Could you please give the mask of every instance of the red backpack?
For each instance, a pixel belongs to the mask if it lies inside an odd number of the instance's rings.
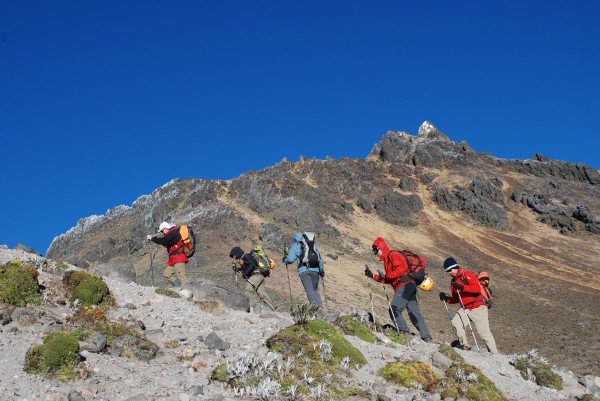
[[[417,286],[421,284],[424,281],[426,274],[425,270],[427,263],[424,257],[407,250],[400,251],[389,251],[392,252],[397,252],[401,254],[404,258],[407,264],[408,268],[409,274],[414,281]]]
[[[490,280],[489,273],[483,271],[478,274],[478,278],[480,287],[480,291],[483,298],[483,301],[487,306],[489,310],[492,306],[492,292],[490,288],[489,289],[489,284]]]

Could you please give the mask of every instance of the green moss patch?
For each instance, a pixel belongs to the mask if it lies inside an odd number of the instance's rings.
[[[17,261],[12,261],[0,267],[0,303],[10,304],[16,306],[24,306],[29,303],[40,304],[40,299],[38,295],[37,269],[31,265]]]
[[[98,305],[108,299],[109,291],[105,282],[100,278],[84,271],[77,271],[73,270],[65,273],[63,280],[63,283],[70,294],[70,299],[72,303],[78,300],[82,306]]]
[[[403,345],[407,345],[408,341],[404,333],[398,331],[394,329],[386,328],[387,329],[383,329],[383,333],[392,341],[399,344]]]
[[[372,331],[367,324],[358,321],[351,316],[345,315],[340,317],[336,320],[335,324],[344,334],[348,335],[352,335],[357,337],[367,342],[371,343],[375,343],[377,339],[375,335]]]
[[[474,366],[464,363],[455,363],[446,370],[446,377],[441,383],[440,389],[442,400],[446,397],[457,398],[464,397],[472,401],[506,401],[506,399],[495,385],[480,371]]]
[[[300,352],[306,355],[313,355],[317,352],[312,347],[321,340],[326,340],[330,342],[332,346],[332,362],[337,364],[345,357],[349,358],[352,364],[364,365],[366,360],[362,353],[348,342],[339,331],[326,322],[320,319],[316,319],[307,323],[305,326],[294,325],[284,329],[267,340],[267,346],[273,350],[282,353],[284,357],[293,356]]]
[[[561,377],[551,369],[549,365],[543,358],[539,357],[535,351],[533,351],[528,354],[515,360],[514,365],[520,372],[522,377],[527,380],[531,380],[541,386],[552,388],[559,390],[563,390],[563,382]]]
[[[175,291],[165,287],[159,287],[154,291],[158,294],[174,298],[181,298],[181,295]]]
[[[432,370],[431,366],[426,363],[413,360],[414,361],[402,362],[396,362],[390,363],[380,370],[379,374],[388,381],[394,384],[409,388],[418,387],[429,391],[435,387],[439,380]]]
[[[77,362],[77,355],[79,351],[78,339],[75,336],[62,332],[48,334],[43,340],[43,344],[29,349],[26,356],[24,371],[33,374],[38,374],[65,382],[73,380],[77,378],[76,368]]]
[[[210,377],[211,381],[216,381],[224,383],[228,383],[229,375],[228,370],[226,364],[221,364],[213,370]]]

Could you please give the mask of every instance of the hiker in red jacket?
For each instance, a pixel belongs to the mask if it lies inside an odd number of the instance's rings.
[[[457,263],[455,259],[450,257],[445,260],[443,269],[453,277],[450,284],[451,290],[451,295],[444,292],[439,293],[440,300],[450,304],[461,303],[461,308],[454,316],[451,320],[452,325],[456,333],[462,349],[469,350],[470,348],[466,331],[469,326],[469,320],[473,322],[475,329],[484,341],[489,351],[494,354],[498,353],[495,341],[489,326],[488,307],[484,300],[484,296],[481,292],[478,276],[472,271],[464,269]]]
[[[167,222],[162,222],[159,227],[159,233],[163,233],[162,237],[157,234],[156,236],[148,235],[147,239],[157,244],[162,245],[167,249],[169,257],[167,263],[167,267],[163,273],[164,276],[171,285],[174,286],[175,275],[179,280],[182,287],[187,281],[185,266],[189,261],[188,257],[183,253],[183,243],[182,238],[179,232],[179,227],[176,226]]]
[[[385,275],[373,274],[367,266],[365,269],[365,275],[370,278],[378,282],[390,284],[394,289],[395,295],[391,303],[390,311],[395,322],[398,330],[405,333],[409,333],[409,329],[402,315],[402,311],[406,308],[410,319],[413,325],[419,330],[422,340],[427,342],[431,341],[431,336],[417,302],[417,287],[413,279],[409,274],[409,268],[406,260],[400,252],[396,251],[391,251],[383,238],[379,237],[373,242],[372,251],[383,262],[385,269]]]

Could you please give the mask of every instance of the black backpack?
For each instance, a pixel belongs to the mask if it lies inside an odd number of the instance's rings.
[[[302,249],[302,264],[308,267],[320,267],[320,259],[319,254],[315,248],[315,234],[311,233],[303,233]]]

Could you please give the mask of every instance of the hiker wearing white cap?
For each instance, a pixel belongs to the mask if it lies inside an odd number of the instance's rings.
[[[185,266],[189,261],[188,257],[184,253],[182,238],[178,227],[173,224],[166,222],[162,222],[159,226],[159,232],[156,236],[148,235],[147,239],[155,243],[163,246],[167,249],[169,256],[167,263],[167,267],[163,273],[164,276],[171,285],[174,286],[176,276],[182,287],[187,281]],[[162,236],[158,235],[162,232]]]

